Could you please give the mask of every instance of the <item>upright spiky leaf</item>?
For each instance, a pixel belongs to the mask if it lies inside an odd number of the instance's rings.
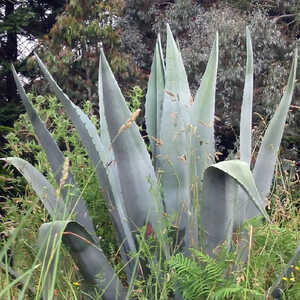
[[[252,148],[251,144],[252,130],[251,131],[252,125],[252,113],[253,91],[253,55],[252,46],[249,28],[247,26],[246,29],[247,54],[245,82],[243,96],[243,100],[241,109],[240,128],[240,156],[241,160],[246,161],[250,166]]]
[[[36,58],[41,69],[50,86],[51,89],[58,99],[61,102],[69,116],[72,122],[78,131],[82,141],[84,145],[88,152],[90,158],[93,165],[96,169],[96,174],[103,189],[105,193],[107,193],[109,198],[112,199],[111,192],[105,169],[105,165],[109,163],[109,161],[104,161],[105,155],[105,151],[101,142],[96,128],[93,124],[80,108],[73,104],[68,97],[57,84],[51,75],[46,67],[36,54]]]
[[[157,170],[157,155],[159,154],[160,140],[160,130],[162,106],[164,94],[165,82],[165,71],[163,58],[162,53],[161,45],[160,36],[158,36],[153,60],[151,68],[151,72],[150,77],[148,83],[148,87],[146,97],[145,112],[145,116],[147,131],[151,145],[152,157],[154,164],[155,170]]]
[[[261,145],[259,151],[253,172],[254,176],[258,189],[262,196],[263,201],[264,205],[266,202],[266,198],[270,190],[279,148],[281,141],[290,104],[292,99],[296,76],[297,61],[298,57],[298,52],[296,48],[294,55],[293,61],[289,77],[288,83],[283,96],[279,105],[275,113],[270,122],[266,131]]]
[[[25,107],[30,120],[37,135],[38,139],[45,151],[49,162],[55,177],[57,184],[60,184],[60,182],[62,175],[65,158],[56,143],[47,129],[40,119],[35,110],[30,102],[20,81],[14,67],[12,65],[12,70],[13,74],[17,87],[19,93]],[[73,187],[66,189],[63,187],[61,192],[64,198],[67,199],[71,193],[74,195],[68,202],[68,211],[71,212],[72,211],[76,213],[76,220],[88,230],[95,238],[96,236],[94,227],[84,202],[80,195],[81,193],[70,170],[69,169],[68,175],[65,181],[65,184]]]
[[[216,82],[218,62],[218,33],[217,33],[206,69],[201,81],[201,84],[196,94],[191,113],[192,115],[192,126],[191,130],[192,144],[192,151],[191,155],[193,159],[192,162],[192,173],[201,184],[203,178],[203,173],[206,168],[214,162],[215,158],[214,124],[215,110],[215,102]],[[201,193],[201,185],[199,189]]]
[[[173,37],[169,26],[167,26],[167,41],[166,60],[165,83],[165,91],[161,116],[160,137],[161,145],[159,149],[158,164],[158,172],[161,172],[161,178],[164,194],[164,200],[166,209],[169,214],[177,216],[177,225],[179,225],[180,230],[187,231],[188,217],[191,213],[191,209],[190,205],[191,201],[190,189],[189,162],[190,162],[189,151],[190,144],[188,140],[186,129],[190,121],[190,116],[188,112],[191,105],[190,100],[190,93],[187,78],[181,56]],[[188,239],[184,245],[188,248]]]
[[[161,209],[161,199],[153,199],[150,190],[152,185],[157,185],[156,177],[154,171],[150,158],[138,128],[134,121],[135,115],[131,115],[126,103],[102,50],[100,59],[99,84],[103,90],[103,95],[100,112],[100,118],[106,125],[109,135],[111,143],[110,150],[114,152],[115,159],[114,163],[117,169],[122,193],[130,224],[134,230],[138,226],[144,225],[149,213],[149,219],[153,227],[157,228],[158,223],[157,218]]]
[[[247,57],[244,88],[242,105],[241,109],[240,126],[240,159],[246,162],[250,167],[252,148],[252,114],[253,92],[253,53],[250,32],[247,26],[246,31]],[[246,210],[249,205],[253,207],[256,210],[252,203],[249,202],[247,194],[240,187],[236,187],[238,195],[237,198],[239,200],[236,204],[237,208],[234,215],[235,220],[233,225],[238,228],[245,220],[247,214]]]
[[[170,91],[171,93],[175,94],[175,98],[178,98],[178,101],[188,107],[190,106],[191,99],[191,95],[188,82],[187,77],[184,66],[180,51],[179,50],[173,36],[169,25],[167,23],[167,38],[166,61],[166,83],[165,87],[166,91]]]
[[[101,140],[106,153],[107,158],[106,159],[110,162],[107,166],[107,174],[108,178],[111,188],[114,199],[114,202],[117,209],[117,214],[115,220],[118,216],[121,224],[122,224],[122,228],[123,234],[126,239],[123,244],[124,246],[121,250],[121,254],[123,257],[130,252],[135,252],[136,250],[135,243],[132,235],[131,228],[126,209],[124,198],[121,187],[120,182],[118,170],[114,153],[111,148],[111,140],[106,121],[105,117],[101,117],[102,112],[104,112],[103,90],[102,79],[102,71],[100,63],[98,73],[98,86],[99,106],[100,116],[101,136]],[[129,280],[131,276],[129,271],[127,272],[128,278]],[[129,268],[134,267],[129,263]]]
[[[103,138],[103,139],[106,144],[104,146],[98,134],[96,127],[80,108],[72,103],[66,94],[64,94],[40,59],[36,56],[41,69],[50,85],[51,89],[63,105],[69,116],[72,122],[77,129],[84,145],[87,150],[92,163],[96,169],[96,173],[99,182],[105,194],[112,217],[118,233],[118,238],[122,243],[125,237],[129,244],[130,251],[134,251],[135,249],[134,243],[127,222],[127,215],[120,202],[120,194],[116,180],[119,180],[117,172],[112,173],[111,169],[115,167],[109,168],[110,165],[115,163],[113,154],[108,151],[107,146],[108,141]],[[116,205],[117,211],[115,208]]]
[[[196,94],[194,103],[192,101],[191,116],[191,125],[189,129],[189,133],[191,141],[190,157],[190,167],[191,181],[194,192],[193,196],[195,200],[191,219],[193,226],[193,233],[192,235],[196,245],[198,244],[198,224],[199,208],[198,204],[202,196],[202,192],[203,174],[205,169],[214,162],[215,154],[214,129],[215,96],[218,59],[218,33],[214,42],[206,69],[201,81],[201,84]]]

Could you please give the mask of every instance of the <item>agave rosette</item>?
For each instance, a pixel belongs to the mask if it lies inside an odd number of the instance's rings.
[[[139,112],[130,112],[102,50],[100,58],[98,89],[99,93],[100,133],[80,108],[73,104],[57,84],[41,60],[36,57],[41,69],[53,92],[62,104],[77,130],[95,168],[97,177],[105,195],[122,249],[122,257],[127,267],[127,277],[131,276],[133,269],[128,253],[137,249],[133,232],[147,223],[152,226],[155,232],[163,237],[166,233],[164,226],[166,213],[179,229],[182,248],[186,255],[189,247],[199,247],[209,254],[225,240],[230,247],[234,226],[241,226],[247,219],[260,215],[269,218],[265,210],[266,198],[270,190],[276,158],[288,110],[292,97],[296,72],[297,50],[295,53],[288,84],[280,104],[266,132],[252,173],[250,168],[253,83],[253,58],[249,29],[246,30],[247,42],[247,62],[244,93],[241,115],[240,146],[241,159],[215,163],[214,119],[215,115],[215,98],[218,58],[218,33],[214,42],[208,63],[198,91],[192,99],[183,62],[169,26],[167,26],[166,60],[164,60],[159,36],[156,44],[146,98],[145,115],[147,130],[151,145],[152,158],[148,152],[135,120]],[[26,161],[14,157],[4,159],[17,167],[34,189],[55,221],[45,224],[41,227],[39,239],[44,259],[55,247],[57,237],[69,246],[71,253],[88,283],[95,285],[98,291],[103,291],[103,299],[125,298],[126,290],[99,247],[94,227],[71,172],[66,180],[73,186],[72,197],[68,199],[67,191],[63,190],[59,199],[54,189],[44,176]],[[30,103],[14,69],[13,70],[17,87],[40,142],[44,147],[58,185],[61,179],[65,158]],[[44,296],[47,300],[53,270],[50,266],[47,272]],[[165,238],[165,256],[169,255],[171,247]],[[104,275],[104,280],[99,280],[98,273]]]

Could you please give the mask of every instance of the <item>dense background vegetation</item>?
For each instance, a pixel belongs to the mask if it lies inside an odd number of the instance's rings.
[[[244,27],[250,25],[254,49],[255,69],[255,112],[267,118],[279,100],[293,50],[299,40],[300,9],[298,1],[277,1],[273,0],[259,1],[194,1],[190,0],[170,1],[141,1],[129,0],[125,1],[113,0],[107,1],[85,0],[59,1],[1,1],[0,47],[1,53],[1,96],[0,125],[11,126],[21,109],[15,87],[8,67],[11,62],[18,63],[18,68],[26,78],[29,86],[39,95],[47,89],[41,79],[31,80],[36,77],[35,66],[31,51],[25,51],[29,41],[34,41],[34,47],[30,45],[30,50],[35,50],[48,65],[52,73],[76,104],[88,100],[97,104],[96,90],[97,66],[100,47],[103,47],[125,95],[135,85],[145,88],[150,69],[150,64],[157,32],[165,32],[165,22],[169,22],[181,48],[191,87],[195,91],[203,74],[210,48],[216,30],[220,31],[220,55],[217,94],[217,114],[222,121],[216,124],[216,131],[220,136],[220,147],[233,149],[237,134],[237,126],[242,93],[245,59]],[[289,120],[291,124],[285,137],[284,149],[289,151],[289,158],[296,159],[298,155],[299,143],[299,110],[300,88],[297,82],[296,90]],[[1,126],[1,134],[7,132],[9,128]]]

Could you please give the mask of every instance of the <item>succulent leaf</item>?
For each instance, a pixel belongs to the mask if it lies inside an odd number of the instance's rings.
[[[241,160],[234,160],[215,163],[214,123],[216,82],[218,61],[218,33],[214,42],[206,70],[194,101],[191,96],[182,58],[168,24],[167,27],[166,67],[164,65],[160,37],[158,37],[151,70],[146,98],[146,124],[152,148],[152,161],[135,122],[142,110],[131,113],[128,107],[102,50],[100,56],[98,85],[101,135],[99,136],[96,128],[80,108],[73,104],[57,84],[39,58],[37,60],[52,90],[60,101],[76,127],[94,165],[99,182],[103,189],[111,210],[112,219],[117,229],[119,242],[124,242],[121,252],[123,259],[129,264],[128,279],[133,269],[125,251],[136,251],[135,243],[132,232],[145,224],[165,241],[167,232],[163,222],[164,208],[168,215],[175,216],[175,224],[179,229],[179,246],[182,242],[185,255],[190,246],[198,247],[198,221],[201,229],[201,245],[209,255],[214,255],[217,247],[226,241],[229,249],[231,243],[233,227],[242,225],[247,219],[260,215],[269,220],[265,207],[265,199],[270,190],[277,154],[293,92],[296,73],[297,49],[295,53],[286,92],[268,127],[258,154],[253,174],[250,169],[251,153],[251,133],[253,90],[253,54],[249,29],[246,29],[247,45],[247,61],[240,127],[240,150]],[[74,190],[79,202],[78,222],[62,221],[69,217],[70,211],[63,200],[57,196],[53,187],[41,173],[23,159],[13,158],[1,159],[13,164],[23,175],[32,186],[51,215],[61,220],[42,225],[39,238],[44,260],[50,261],[44,292],[45,300],[53,287],[52,279],[55,269],[55,263],[50,257],[58,258],[56,250],[61,240],[69,247],[72,254],[87,282],[92,284],[98,291],[104,293],[103,299],[127,298],[126,292],[101,250],[97,247],[88,231],[94,234],[94,229],[71,173],[68,180],[75,186]],[[63,155],[47,130],[38,117],[27,97],[13,67],[13,73],[22,99],[41,143],[45,149],[57,181],[60,182],[64,161]],[[165,256],[169,257],[168,245],[164,244]],[[244,249],[240,249],[241,257],[246,257],[244,244]],[[273,291],[277,290],[280,281],[276,280]],[[293,259],[299,259],[299,246]],[[98,274],[104,275],[104,281],[99,279]]]
[[[198,243],[198,221],[199,209],[198,205],[195,205],[202,196],[202,192],[203,174],[205,169],[214,162],[215,158],[214,124],[215,104],[216,79],[217,75],[218,59],[218,33],[214,42],[206,69],[201,81],[201,84],[195,96],[195,102],[191,101],[192,108],[191,113],[191,125],[189,129],[188,128],[191,141],[190,158],[191,156],[190,165],[191,182],[196,191],[193,196],[195,198],[191,221],[192,225],[192,235],[196,246]]]
[[[241,109],[240,126],[240,159],[244,161],[250,165],[252,152],[252,114],[253,92],[253,52],[251,39],[250,32],[248,27],[246,27],[246,35],[247,57],[243,98]],[[237,208],[234,215],[234,227],[239,228],[245,220],[247,207],[250,205],[256,210],[252,203],[249,202],[248,196],[244,190],[237,186],[236,185],[238,203],[235,204]]]
[[[274,171],[280,144],[282,137],[289,108],[292,98],[296,76],[297,58],[297,49],[295,52],[289,78],[286,90],[276,111],[269,124],[262,141],[257,157],[253,171],[253,175],[258,189],[261,195],[261,205],[266,207],[266,200],[271,188]],[[235,218],[235,226],[240,226],[244,221],[260,215],[259,210],[249,201],[247,201],[248,197],[243,192],[240,192],[238,197],[242,200],[238,203],[239,208]]]
[[[245,81],[241,111],[240,124],[240,159],[246,162],[250,165],[251,160],[252,144],[251,140],[252,136],[252,113],[253,91],[253,53],[250,32],[248,26],[246,30],[247,56]]]
[[[148,83],[148,87],[146,97],[145,112],[145,116],[147,131],[151,145],[152,157],[153,162],[155,170],[157,171],[157,155],[159,154],[160,140],[160,130],[162,109],[162,105],[164,96],[165,82],[165,70],[162,51],[161,47],[161,43],[160,36],[158,36],[152,64],[151,71]]]
[[[189,110],[191,106],[190,100],[191,96],[181,55],[168,25],[167,26],[167,40],[166,59],[165,82],[165,88],[161,114],[160,139],[161,144],[159,148],[159,153],[157,163],[157,172],[161,175],[161,179],[164,195],[164,202],[166,210],[169,215],[176,216],[176,224],[183,233],[189,231],[188,227],[188,217],[191,213],[190,173],[190,159],[189,155],[190,143],[188,139],[187,128],[190,123],[190,117]],[[185,248],[189,248],[189,240],[187,235],[185,235]]]
[[[295,85],[298,56],[298,51],[296,48],[294,55],[289,77],[286,89],[279,105],[267,128],[261,145],[257,157],[253,172],[254,176],[258,189],[261,194],[264,203],[266,203],[266,198],[270,190],[279,148],[281,141],[289,108],[292,99],[294,87]]]
[[[96,127],[81,109],[71,102],[67,95],[62,91],[38,56],[36,55],[40,67],[50,85],[50,87],[64,107],[74,125],[77,129],[84,145],[87,150],[92,163],[96,170],[96,175],[108,201],[108,205],[111,209],[112,218],[118,234],[118,239],[122,242],[125,237],[131,251],[135,251],[135,246],[132,235],[128,227],[127,216],[119,197],[120,193],[117,189],[118,187],[118,174],[113,173],[114,177],[110,176],[112,172],[108,169],[111,164],[115,162],[114,157],[103,144],[98,134]],[[117,210],[113,207],[116,206]]]
[[[216,84],[218,61],[218,34],[217,32],[206,69],[201,81],[201,84],[196,94],[191,113],[192,115],[192,126],[191,131],[192,137],[192,155],[193,159],[192,166],[194,175],[200,183],[199,191],[201,192],[201,184],[203,177],[204,170],[215,161],[215,150],[214,129],[215,107],[215,100]]]
[[[103,253],[94,243],[92,238],[86,230],[81,225],[76,222],[68,221],[54,221],[56,222],[46,223],[41,226],[39,234],[39,246],[41,250],[41,259],[44,265],[42,269],[43,275],[45,280],[45,284],[43,288],[43,295],[44,299],[52,299],[53,292],[49,295],[51,291],[52,280],[56,277],[54,276],[55,266],[55,259],[58,254],[59,246],[61,240],[67,245],[74,260],[77,264],[81,272],[88,284],[94,288],[100,293],[104,292],[102,299],[110,300],[111,299],[125,299],[127,293],[125,289]]]
[[[47,157],[55,177],[57,184],[59,184],[62,177],[65,159],[63,154],[60,150],[56,143],[42,121],[40,119],[32,105],[29,100],[26,94],[22,84],[19,79],[14,67],[12,65],[12,70],[15,81],[16,82],[17,88],[32,124],[39,141],[44,149],[46,153]],[[95,238],[96,236],[94,227],[91,219],[88,212],[84,200],[80,197],[81,193],[70,170],[68,170],[68,176],[65,181],[65,185],[71,186],[72,191],[71,192],[74,196],[73,195],[68,204],[65,200],[65,205],[69,207],[68,209],[69,213],[72,209],[76,214],[75,220],[85,227]],[[66,189],[63,186],[61,192],[64,199],[68,198],[68,194],[70,192],[70,188]]]
[[[70,212],[62,199],[57,197],[55,189],[43,175],[43,174],[28,162],[20,158],[14,157],[7,157],[7,158],[0,159],[12,164],[24,177],[31,186],[38,196],[51,216],[57,219],[62,219],[69,216],[68,215]]]
[[[187,74],[186,74],[181,54],[178,48],[173,36],[169,25],[167,23],[167,38],[166,61],[166,70],[165,89],[170,92],[174,94],[175,99],[187,107],[191,106],[191,95],[187,78]]]
[[[246,192],[249,198],[254,204],[263,216],[268,220],[269,218],[262,204],[261,197],[256,187],[254,179],[248,164],[239,160],[231,160],[217,163],[207,168],[204,174],[203,195],[203,199],[200,203],[200,211],[201,229],[203,233],[203,243],[207,253],[211,255],[216,247],[226,240],[229,248],[230,246],[234,218],[234,205],[236,201],[236,193],[235,184],[233,180],[241,186]]]
[[[121,132],[119,130],[131,120],[131,114],[127,106],[124,98],[111,70],[102,50],[100,57],[99,84],[103,92],[100,107],[100,119],[106,123],[106,127],[111,141],[110,150],[114,152],[115,159],[114,163],[117,169],[123,198],[131,228],[135,230],[137,226],[143,226],[148,218],[154,229],[157,229],[158,224],[158,220],[162,214],[161,199],[153,199],[151,192],[151,185],[157,186],[157,182],[156,178],[149,154],[135,122],[130,122],[130,126],[126,126],[125,130]]]
[[[96,174],[103,189],[105,193],[111,194],[110,188],[105,169],[105,164],[109,163],[109,161],[102,161],[104,155],[100,155],[106,152],[101,142],[95,126],[94,125],[79,107],[72,103],[68,96],[67,96],[57,84],[50,73],[46,67],[36,54],[36,58],[41,69],[45,77],[49,84],[52,91],[63,105],[71,120],[74,125],[77,129],[79,133],[83,143],[87,150],[92,163],[96,169]]]

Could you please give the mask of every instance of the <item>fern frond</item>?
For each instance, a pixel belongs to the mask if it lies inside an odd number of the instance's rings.
[[[168,262],[171,268],[174,272],[178,288],[182,291],[183,298],[187,300],[192,300],[207,299],[208,295],[213,293],[217,286],[224,284],[224,278],[225,270],[222,264],[214,259],[205,254],[200,251],[192,249],[193,254],[193,258],[188,258],[180,253],[172,257]]]
[[[241,286],[233,286],[231,287],[227,287],[221,288],[215,291],[212,297],[212,299],[217,300],[232,299],[233,296],[240,296],[246,293],[248,298],[250,296],[251,296],[258,300],[260,299],[264,299],[264,295],[259,292],[259,291],[252,289],[245,288]]]
[[[210,288],[207,283],[206,281],[201,278],[201,279],[196,280],[190,285],[186,291],[187,291],[187,295],[186,299],[193,299],[198,297],[198,298],[203,295],[207,295],[209,292]],[[184,294],[185,296],[185,293]]]

